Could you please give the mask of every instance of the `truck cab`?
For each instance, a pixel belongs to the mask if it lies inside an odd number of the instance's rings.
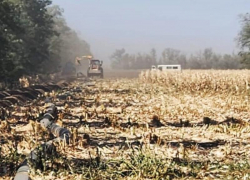
[[[156,66],[153,65],[151,68],[151,70],[156,70],[157,69],[161,71],[181,71],[182,69],[181,70],[181,65],[158,65],[156,69]]]
[[[98,76],[102,78],[103,78],[103,70],[102,66],[103,62],[99,60],[95,59],[91,59],[90,61],[89,59],[89,67],[87,71],[87,76],[89,77],[94,76]]]
[[[158,69],[162,71],[181,71],[181,65],[158,65]]]

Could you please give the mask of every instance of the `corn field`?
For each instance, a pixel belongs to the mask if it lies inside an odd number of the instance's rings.
[[[199,91],[204,92],[232,93],[244,94],[244,93],[248,94],[250,87],[249,81],[250,82],[250,70],[185,70],[179,73],[173,72],[164,71],[162,72],[158,70],[152,71],[148,70],[140,73],[140,79],[145,82],[157,83],[166,86],[170,90],[176,91],[195,92]]]
[[[21,165],[26,161],[29,168],[28,176],[32,179],[124,179],[128,180],[145,179],[249,179],[250,173],[250,152],[249,97],[248,93],[249,71],[245,70],[237,71],[217,71],[213,70],[199,71],[186,70],[179,73],[169,73],[157,71],[143,71],[136,79],[77,79],[66,82],[54,89],[45,84],[33,88],[34,91],[40,89],[40,95],[32,101],[23,95],[24,102],[19,101],[10,106],[2,107],[1,113],[0,136],[0,179],[14,179]],[[69,135],[69,139],[64,136],[58,139],[56,133],[51,130],[52,125],[63,128]],[[52,124],[46,127],[42,121],[48,117]],[[7,104],[7,96],[0,101],[0,103]],[[48,149],[44,142],[51,142]],[[29,155],[35,152],[36,159]],[[51,115],[46,116],[50,111]],[[51,112],[55,108],[55,113]]]

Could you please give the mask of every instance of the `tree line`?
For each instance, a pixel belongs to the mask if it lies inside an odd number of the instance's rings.
[[[78,34],[68,26],[63,16],[63,10],[58,6],[52,6],[52,1],[48,0],[1,0],[0,5],[0,81],[14,81],[23,75],[28,75],[52,73],[59,71],[65,62],[70,61],[74,62],[75,56],[86,54],[91,54],[89,44],[80,38]]]
[[[241,61],[240,60],[240,56],[233,54],[226,54],[222,55],[214,52],[211,48],[207,48],[195,54],[187,55],[183,53],[179,50],[168,48],[164,49],[159,58],[157,58],[157,54],[154,48],[148,53],[141,54],[141,53],[136,54],[132,54],[126,53],[125,49],[121,49],[117,50],[112,54],[111,59],[112,63],[111,64],[112,68],[121,69],[149,69],[152,65],[167,64],[172,65],[176,64],[180,64],[184,69],[238,69],[242,67]]]
[[[250,68],[250,14],[247,13],[247,14],[239,16],[241,17],[241,30],[237,38],[238,42],[238,44],[241,50],[240,50],[239,54],[241,58],[242,63],[246,66],[244,67]]]

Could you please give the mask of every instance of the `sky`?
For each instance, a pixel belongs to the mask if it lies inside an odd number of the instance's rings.
[[[123,48],[129,53],[147,53],[153,48],[155,48],[159,56],[165,48],[172,48],[180,50],[186,54],[197,53],[206,48],[212,48],[215,52],[223,54],[226,53],[238,53],[238,50],[236,38],[241,28],[240,14],[250,13],[250,0],[53,0],[53,4],[58,5],[64,9],[64,16],[69,26],[79,33],[80,37],[89,43],[95,58],[109,60],[115,50]]]

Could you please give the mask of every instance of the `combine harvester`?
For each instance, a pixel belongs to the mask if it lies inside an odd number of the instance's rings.
[[[103,78],[103,69],[102,67],[103,61],[101,61],[97,59],[93,59],[93,57],[91,56],[83,56],[81,57],[76,57],[75,61],[77,65],[81,65],[81,61],[83,61],[87,59],[89,62],[89,66],[87,72],[87,77],[100,76],[98,77]]]
[[[71,62],[67,62],[63,68],[61,74],[63,77],[69,79],[67,78],[81,77],[85,76],[83,72],[78,70],[77,66],[82,66],[81,61],[88,61],[89,63],[87,71],[87,77],[100,76],[98,77],[103,78],[103,70],[102,66],[103,62],[97,59],[93,59],[93,56],[82,56],[80,57],[76,57],[75,60],[75,65]]]

